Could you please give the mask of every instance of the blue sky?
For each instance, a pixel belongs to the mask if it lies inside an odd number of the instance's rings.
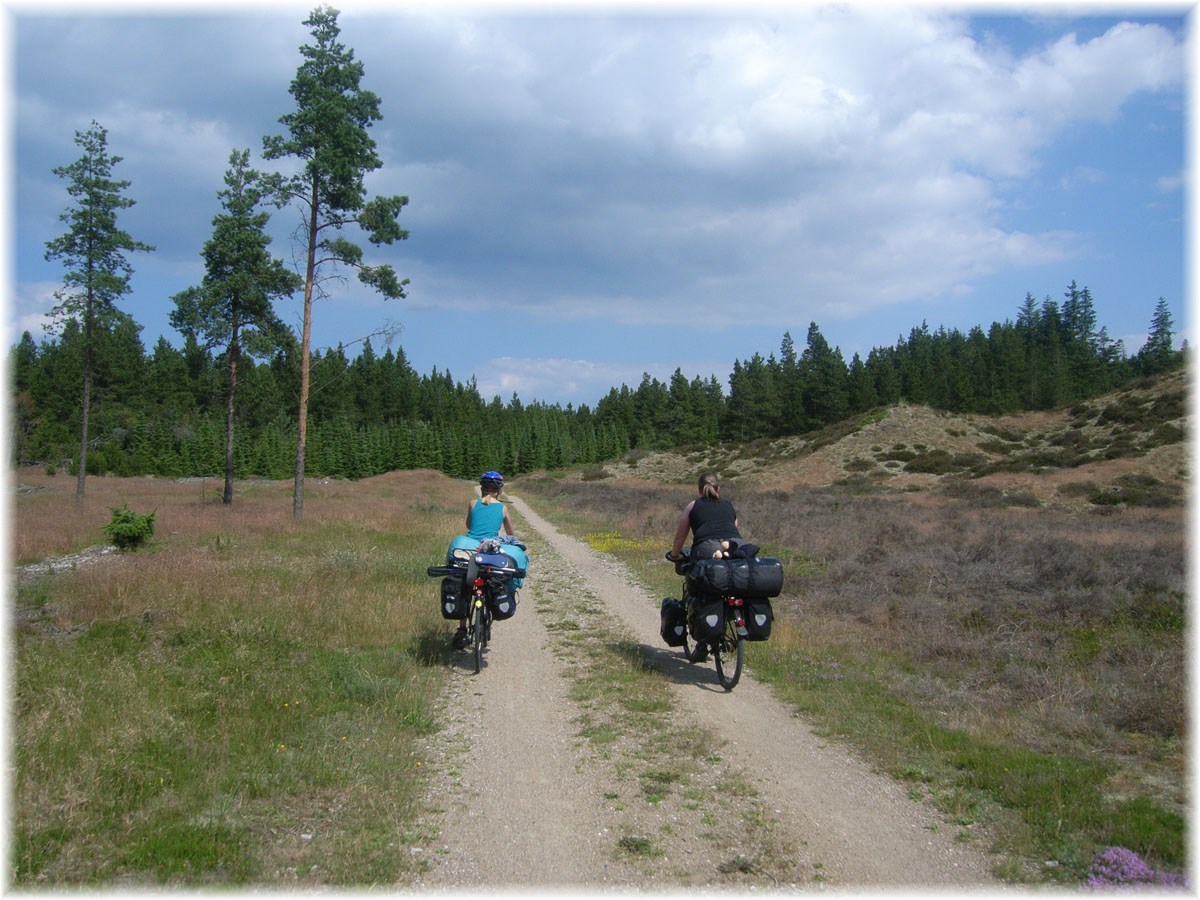
[[[593,405],[612,387],[682,373],[726,382],[735,360],[777,352],[786,331],[802,350],[810,321],[846,356],[891,344],[920,322],[964,329],[1014,317],[1026,293],[1059,300],[1071,280],[1091,289],[1100,323],[1132,353],[1141,347],[1158,297],[1169,302],[1180,337],[1188,335],[1186,138],[1190,65],[1186,6],[1007,7],[787,4],[745,8],[667,3],[646,14],[633,6],[376,6],[338,2],[342,40],[365,66],[364,86],[381,97],[383,118],[371,131],[385,165],[367,179],[370,192],[410,196],[401,220],[411,238],[369,255],[412,280],[407,300],[384,301],[351,279],[314,307],[314,346],[348,345],[390,323],[402,327],[396,340],[418,372],[449,371],[461,382],[475,377],[483,397]],[[136,273],[122,307],[143,326],[143,343],[181,340],[168,323],[172,295],[202,279],[201,257],[232,148],[249,148],[261,169],[262,140],[293,107],[288,87],[311,35],[302,23],[314,4],[216,4],[202,7],[8,4],[11,269],[9,345],[26,329],[40,339],[62,271],[42,258],[70,198],[52,169],[78,158],[75,133],[99,121],[136,205],[122,215],[121,226],[157,251],[130,257]],[[297,212],[283,209],[271,220],[276,254],[291,261]],[[279,304],[284,320],[299,328],[300,298]]]

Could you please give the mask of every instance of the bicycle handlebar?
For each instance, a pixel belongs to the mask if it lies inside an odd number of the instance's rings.
[[[664,558],[673,563],[677,575],[686,575],[691,562],[690,550],[683,550],[679,557],[673,557],[668,549],[664,554]]]
[[[467,566],[431,566],[427,568],[427,575],[431,577],[445,577],[465,574]],[[514,578],[527,578],[527,570],[518,568],[514,570],[496,568],[489,566],[481,566],[479,570],[487,574],[502,574]]]

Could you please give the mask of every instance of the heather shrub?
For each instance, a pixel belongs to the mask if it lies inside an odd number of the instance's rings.
[[[775,604],[777,631],[755,662],[755,672],[772,672],[772,683],[805,709],[824,709],[822,723],[834,733],[853,734],[891,767],[905,742],[891,731],[911,722],[919,746],[948,724],[959,730],[945,741],[1003,745],[1040,762],[1028,772],[1002,772],[993,752],[970,757],[980,790],[1026,815],[1040,854],[1058,854],[1065,814],[1095,843],[1124,843],[1171,865],[1183,857],[1181,813],[1187,806],[1180,743],[1188,728],[1184,629],[1187,580],[1183,508],[1118,506],[1083,514],[1040,504],[1031,493],[1005,493],[962,476],[944,479],[942,489],[908,495],[882,489],[859,471],[836,487],[757,488],[726,482],[722,493],[736,504],[744,535],[785,560],[785,592]],[[667,541],[680,510],[693,496],[691,487],[576,482],[545,488],[564,509],[588,521],[619,522],[622,535]],[[1071,794],[1054,762],[1084,761],[1089,792]],[[1088,857],[1063,855],[1056,878],[1084,880]],[[910,445],[873,447],[872,456],[917,453]],[[876,713],[864,711],[865,697],[876,697]],[[955,768],[950,780],[959,785],[967,774]],[[1038,798],[1048,785],[1059,800]],[[1141,478],[1126,487],[1155,489]]]
[[[1190,883],[1185,876],[1153,869],[1137,854],[1123,847],[1108,847],[1095,858],[1088,870],[1087,887],[1094,889],[1104,889],[1139,886],[1173,887],[1190,890]]]

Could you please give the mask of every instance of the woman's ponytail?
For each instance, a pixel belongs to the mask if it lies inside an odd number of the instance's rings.
[[[704,473],[699,477],[697,485],[698,491],[703,499],[717,502],[720,498],[719,496],[720,490],[717,478],[714,473]]]

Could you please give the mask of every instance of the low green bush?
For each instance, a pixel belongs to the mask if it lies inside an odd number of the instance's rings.
[[[126,503],[121,507],[112,509],[112,521],[101,527],[120,550],[133,550],[140,547],[153,536],[156,513],[139,513],[132,511]]]

